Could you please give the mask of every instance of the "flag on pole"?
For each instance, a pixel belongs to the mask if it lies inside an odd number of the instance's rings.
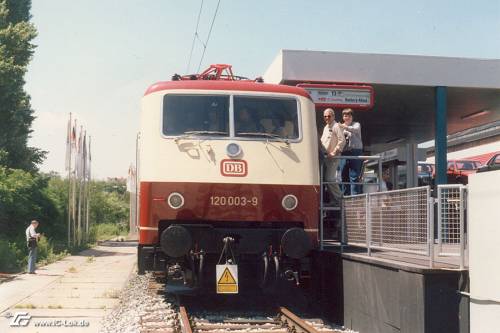
[[[137,192],[136,191],[136,170],[134,165],[132,163],[129,167],[127,181],[127,191],[133,193]]]
[[[77,121],[75,118],[74,126],[73,124],[71,135],[71,144],[73,149],[76,149],[77,140],[76,137],[76,133]]]
[[[82,159],[83,147],[82,149],[83,140],[82,135],[83,131],[83,127],[81,126],[78,138],[77,147],[76,167],[76,175],[78,180],[81,180],[82,172]]]
[[[88,164],[87,169],[86,176],[89,181],[91,180],[91,137],[89,134],[88,151]]]
[[[85,130],[83,136],[82,149],[82,179],[85,180],[86,180],[87,172],[86,167],[87,169],[87,146],[86,139],[87,135]]]
[[[68,171],[69,171],[70,166],[71,154],[71,114],[70,112],[70,117],[67,124],[67,128],[66,145],[65,165],[65,170]]]

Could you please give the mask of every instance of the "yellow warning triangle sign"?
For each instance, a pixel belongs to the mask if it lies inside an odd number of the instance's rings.
[[[228,268],[226,267],[217,284],[236,284],[236,281]]]

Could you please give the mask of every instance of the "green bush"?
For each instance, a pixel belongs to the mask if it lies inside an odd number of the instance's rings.
[[[36,173],[30,173],[22,170],[10,169],[0,165],[0,272],[12,272],[24,269],[27,263],[28,250],[25,243],[25,231],[31,220],[36,219],[41,222],[37,232],[47,235],[48,238],[42,237],[38,245],[38,263],[41,265],[53,262],[65,256],[68,252],[75,253],[89,247],[98,241],[126,235],[128,231],[129,209],[129,195],[125,190],[125,181],[120,179],[112,179],[105,181],[92,181],[89,185],[90,196],[89,211],[90,228],[88,237],[82,236],[83,243],[77,247],[74,243],[68,248],[67,232],[68,228],[68,181],[53,173],[46,174]]]
[[[126,235],[128,231],[126,227],[122,224],[108,223],[104,223],[100,224],[95,224],[90,227],[90,232],[89,242],[95,242],[99,240],[104,240],[118,236],[122,235]]]
[[[62,217],[63,213],[59,211],[54,201],[46,192],[48,185],[49,177],[45,175],[35,175],[21,170],[9,169],[0,166],[0,234],[10,241],[20,244],[24,241],[25,229],[28,227],[31,220],[36,219],[40,221],[40,226],[37,232],[46,233],[52,237],[64,237],[67,229],[64,221]]]
[[[68,254],[67,250],[60,251],[56,252],[53,245],[52,241],[46,237],[42,236],[38,243],[38,249],[37,262],[41,265],[49,264],[58,260],[64,257]]]
[[[22,263],[18,257],[21,251],[18,249],[15,243],[11,243],[4,239],[0,239],[0,272],[13,272],[17,271]]]
[[[46,237],[43,236],[39,238],[38,245],[38,253],[37,257],[38,261],[42,261],[54,256],[54,254],[53,247],[51,243]]]

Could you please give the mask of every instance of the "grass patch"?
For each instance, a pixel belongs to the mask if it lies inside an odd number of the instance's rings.
[[[119,298],[120,292],[121,291],[114,289],[110,289],[112,290],[107,290],[103,295],[104,298],[111,298],[115,299]]]
[[[95,257],[93,256],[89,256],[88,258],[87,256],[86,262],[89,263],[93,263],[95,261]]]
[[[26,304],[19,304],[15,305],[15,307],[13,308],[20,309],[34,309],[38,308],[34,305],[30,303]]]
[[[69,273],[77,273],[77,269],[73,266],[71,266],[68,270]]]
[[[48,309],[62,309],[62,306],[60,305],[50,305],[49,304]]]

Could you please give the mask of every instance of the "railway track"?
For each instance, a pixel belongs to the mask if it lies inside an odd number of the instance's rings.
[[[184,306],[179,306],[179,323],[176,329],[176,333],[245,333],[249,332],[268,333],[329,333],[346,332],[325,324],[321,319],[303,319],[284,307],[279,307],[277,315],[273,318],[262,319],[246,318],[225,319],[220,321],[213,321],[194,316],[190,316],[187,310]]]
[[[140,333],[261,333],[347,333],[339,327],[330,325],[318,318],[304,318],[283,307],[274,308],[270,311],[261,309],[255,310],[254,306],[250,305],[248,311],[231,312],[231,306],[226,306],[217,311],[218,306],[210,307],[211,302],[201,304],[186,305],[182,298],[167,297],[164,293],[165,280],[162,275],[155,274],[149,278],[147,292],[152,295],[161,296],[167,304],[172,304],[176,311],[175,319],[171,323],[166,323],[153,311],[140,317]],[[190,307],[197,308],[190,312]]]

